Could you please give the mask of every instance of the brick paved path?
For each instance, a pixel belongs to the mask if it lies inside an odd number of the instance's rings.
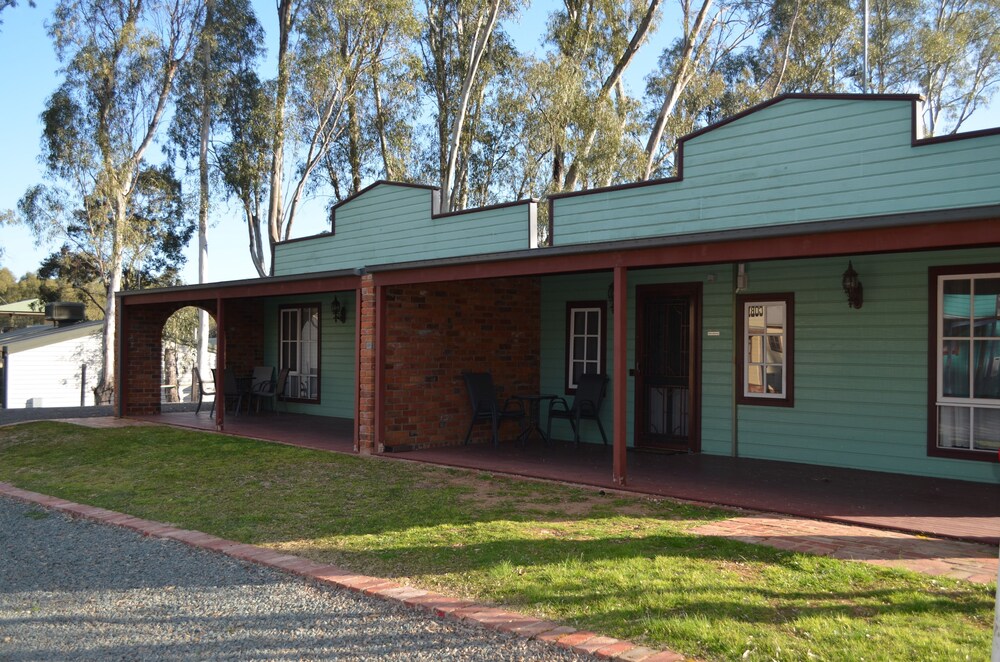
[[[998,548],[972,543],[931,538],[878,529],[771,514],[756,514],[714,522],[691,530],[694,534],[716,536],[788,550],[911,570],[937,576],[943,576],[980,583],[989,583],[997,580]]]

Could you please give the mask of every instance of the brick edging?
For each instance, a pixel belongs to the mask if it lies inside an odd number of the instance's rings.
[[[0,482],[0,495],[52,509],[70,515],[109,525],[130,529],[150,537],[175,540],[196,547],[306,578],[318,583],[347,589],[428,612],[434,617],[461,621],[526,638],[547,642],[580,653],[623,662],[680,662],[691,659],[669,650],[658,650],[496,607],[399,584],[388,579],[363,575],[329,564],[325,564],[258,546],[236,542],[198,531],[182,529],[166,524],[17,488],[9,483]]]

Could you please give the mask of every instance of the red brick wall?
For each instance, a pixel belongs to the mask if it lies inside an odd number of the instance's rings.
[[[540,288],[538,280],[533,278],[509,278],[394,287],[387,288],[386,296],[385,405],[385,447],[457,444],[462,442],[472,415],[461,372],[491,371],[501,400],[514,394],[537,393],[539,388]],[[489,424],[477,424],[472,440],[485,441],[490,437]],[[517,435],[517,426],[509,422],[501,427],[501,439]]]
[[[264,365],[264,310],[263,301],[256,299],[233,299],[224,301],[224,321],[226,346],[225,348],[226,370],[233,371],[239,376],[251,375],[254,367]]]
[[[123,399],[122,416],[160,414],[161,388],[162,329],[170,315],[189,304],[166,303],[124,307],[120,312],[123,321],[117,332],[125,334],[122,339],[125,355],[117,357],[116,367],[121,377],[120,384],[124,392],[118,395]],[[209,310],[210,314],[214,314],[214,310]]]

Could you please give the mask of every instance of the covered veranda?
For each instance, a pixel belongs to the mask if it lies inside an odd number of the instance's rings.
[[[664,454],[629,451],[629,482],[626,490],[630,493],[792,515],[995,545],[1000,541],[1000,485],[774,461],[695,454]],[[384,454],[382,458],[410,461],[617,490],[610,471],[612,447],[556,441],[546,444],[535,438],[525,444],[507,442],[495,447],[487,443],[443,447]],[[354,453],[354,428],[352,420],[284,413],[228,417],[225,434],[332,452]],[[204,430],[215,430],[214,422],[206,413],[180,412],[134,417],[154,423]]]

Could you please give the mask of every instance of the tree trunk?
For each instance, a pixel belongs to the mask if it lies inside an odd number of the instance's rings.
[[[198,284],[206,282],[208,253],[207,228],[210,202],[209,195],[209,169],[208,154],[212,115],[211,104],[208,99],[212,88],[211,68],[212,64],[212,39],[203,39],[202,69],[202,88],[204,95],[202,99],[199,156],[199,210],[198,233]],[[199,309],[198,315],[197,348],[197,365],[201,374],[208,374],[208,352],[209,318],[207,311]],[[212,35],[214,31],[214,0],[208,0],[206,7],[205,34]]]

